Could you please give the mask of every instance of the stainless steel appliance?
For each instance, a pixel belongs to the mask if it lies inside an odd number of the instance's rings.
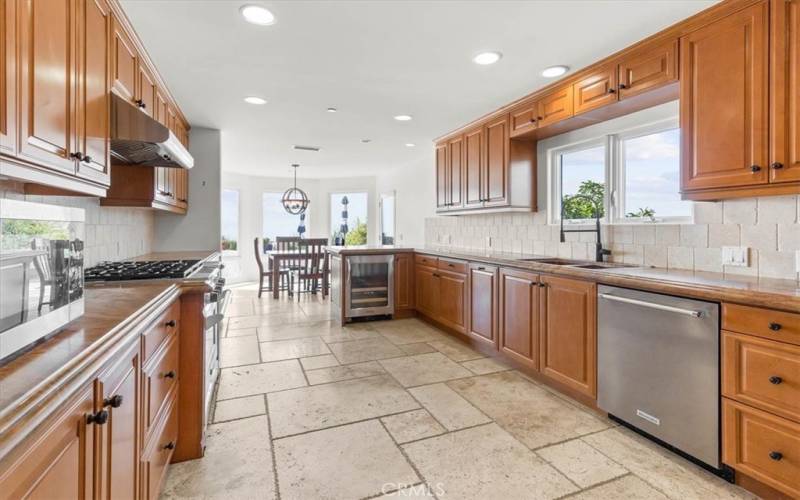
[[[83,314],[84,310],[83,252],[84,246],[84,213],[83,209],[48,205],[0,198],[0,362],[14,356]]]
[[[384,315],[394,315],[394,255],[358,255],[356,256],[347,256],[347,270],[345,288],[345,314],[347,318]]]
[[[598,292],[598,406],[606,412],[684,453],[716,469],[720,469],[719,382],[719,304],[623,288],[600,285]]]

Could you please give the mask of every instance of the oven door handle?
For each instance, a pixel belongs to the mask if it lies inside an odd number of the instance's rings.
[[[221,323],[224,318],[224,314],[213,314],[206,317],[205,320],[204,329],[207,330],[216,326]]]
[[[219,310],[220,310],[220,314],[224,316],[230,301],[231,293],[231,289],[225,289],[220,300],[221,304]]]

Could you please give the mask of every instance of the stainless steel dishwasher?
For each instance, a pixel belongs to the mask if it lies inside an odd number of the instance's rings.
[[[716,469],[720,469],[719,392],[719,304],[623,288],[601,285],[598,289],[598,406],[613,416]]]

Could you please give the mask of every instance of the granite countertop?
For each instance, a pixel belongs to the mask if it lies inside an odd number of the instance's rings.
[[[360,246],[327,246],[326,250],[331,253],[339,255],[374,255],[415,252],[415,247],[403,247],[391,245],[362,245]]]
[[[558,275],[587,279],[604,284],[643,289],[658,292],[716,301],[726,301],[796,312],[800,312],[800,284],[797,280],[762,278],[728,275],[720,273],[629,266],[600,269],[586,269],[528,261],[523,259],[540,258],[555,258],[546,256],[506,253],[472,253],[466,250],[460,251],[444,250],[433,248],[415,248],[416,252],[438,256],[486,263]]]

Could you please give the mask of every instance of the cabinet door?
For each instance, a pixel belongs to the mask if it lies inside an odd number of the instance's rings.
[[[683,191],[710,189],[762,184],[768,182],[768,121],[768,5],[765,1],[726,17],[681,38],[680,122],[681,128],[681,187]]]
[[[499,278],[500,306],[500,325],[499,348],[504,354],[530,369],[538,370],[538,359],[540,316],[540,297],[539,276],[528,272],[504,269],[500,269]]]
[[[75,96],[75,80],[76,72],[74,59],[76,52],[74,22],[76,0],[28,0],[17,2],[18,9],[19,81],[19,106],[20,156],[44,166],[74,175],[76,168],[76,161],[72,155],[76,141],[75,132],[76,101]]]
[[[114,18],[112,33],[112,43],[111,47],[112,65],[112,87],[118,94],[132,103],[137,98],[136,88],[138,55],[131,41],[118,21]]]
[[[170,175],[170,168],[162,167],[154,167],[155,187],[155,200],[168,204],[172,202],[171,192],[170,190],[171,186]]]
[[[574,84],[574,112],[577,114],[592,110],[612,103],[617,101],[617,72],[616,65],[609,65],[582,79]]]
[[[588,282],[544,275],[542,279],[544,286],[544,297],[542,301],[542,315],[543,323],[540,342],[540,372],[565,385],[592,397],[596,397],[596,284]]]
[[[543,127],[548,125],[573,116],[573,85],[568,85],[553,92],[539,99],[537,106],[538,111],[537,118],[537,123],[538,127]]]
[[[138,67],[137,98],[137,103],[141,110],[155,119],[155,111],[157,99],[158,88],[151,72],[146,65],[140,61]]]
[[[15,18],[16,12],[14,0],[0,0],[0,24],[3,28],[0,32],[0,153],[12,155],[16,154],[16,123],[17,117],[15,112],[16,98],[16,27]]]
[[[108,411],[108,421],[102,428],[102,439],[100,449],[100,498],[109,499],[138,498],[138,475],[139,453],[141,444],[140,437],[140,366],[139,345],[137,342],[111,369],[97,379],[97,391],[101,396],[98,411],[103,410]]]
[[[168,128],[170,127],[168,119],[169,118],[168,107],[167,99],[166,98],[160,89],[156,89],[155,100],[155,110],[154,108],[153,118],[163,125]]]
[[[511,110],[510,115],[510,137],[516,137],[532,131],[536,129],[538,113],[537,104],[535,101],[528,101]]]
[[[45,423],[43,434],[21,459],[5,470],[0,470],[0,498],[14,500],[24,498],[47,500],[58,499],[81,499],[88,500],[93,498],[95,425],[87,423],[87,417],[92,413],[94,397],[91,385],[80,392],[76,398],[64,406],[65,410],[58,415],[52,422]]]
[[[176,196],[176,201],[180,206],[185,207],[188,205],[188,179],[189,171],[184,169],[176,169],[175,175],[176,177],[176,186],[175,190]]]
[[[443,209],[447,207],[448,202],[447,183],[448,179],[447,172],[447,144],[441,144],[436,146],[436,163],[435,167],[436,171],[436,207],[439,209]]]
[[[469,323],[467,331],[468,335],[474,339],[497,348],[497,309],[498,305],[497,282],[497,267],[480,264],[471,264],[469,268],[469,288],[470,292]]]
[[[678,40],[674,39],[655,47],[645,49],[625,58],[619,65],[618,78],[619,98],[624,99],[678,80]]]
[[[105,0],[80,0],[78,30],[80,40],[78,45],[80,70],[78,77],[78,149],[86,156],[78,162],[77,175],[108,185],[110,181],[109,167],[110,163],[110,67],[109,40],[112,22],[109,6]]]
[[[438,279],[435,275],[435,270],[429,267],[417,265],[415,269],[416,306],[418,310],[432,318],[438,317],[439,287]]]
[[[508,115],[487,124],[486,129],[487,158],[484,179],[484,200],[487,206],[502,206],[508,204],[508,181],[509,159],[509,136],[508,132],[509,124]]]
[[[463,161],[463,148],[464,142],[462,136],[451,140],[448,144],[448,179],[447,186],[449,202],[448,206],[455,208],[460,208],[462,204],[462,183]]]
[[[437,272],[439,288],[439,314],[437,319],[447,326],[461,333],[466,333],[466,328],[467,282],[467,275],[442,271]]]
[[[775,183],[800,181],[800,0],[773,1],[771,29],[772,48],[771,75],[771,90],[772,94],[770,115],[771,119],[770,127],[771,131],[770,181]]]
[[[414,273],[413,254],[408,253],[404,254],[397,254],[394,261],[395,291],[394,298],[395,310],[410,309],[414,309]]]
[[[465,198],[464,203],[464,207],[477,207],[481,206],[484,199],[483,187],[484,179],[484,166],[485,162],[484,153],[484,129],[482,125],[480,127],[468,132],[464,136],[464,163],[465,185],[464,194]]]

